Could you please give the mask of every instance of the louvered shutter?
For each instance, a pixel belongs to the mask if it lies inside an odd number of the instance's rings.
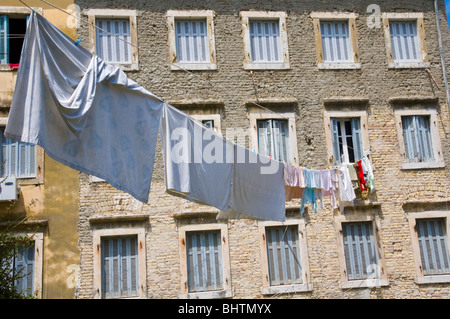
[[[187,232],[186,237],[188,284],[188,288],[189,292],[196,292],[216,290],[223,288],[221,239],[221,235],[220,231],[206,231],[202,232]]]
[[[133,297],[139,295],[138,288],[139,283],[138,270],[138,263],[137,240],[136,236],[130,237],[102,238],[102,293],[103,297],[108,298]]]
[[[97,55],[107,62],[114,63],[131,63],[131,46],[129,42],[131,41],[130,24],[129,19],[111,19],[97,18],[96,21],[96,42]]]
[[[0,64],[7,64],[9,61],[9,26],[8,16],[4,15],[0,15]]]
[[[352,62],[352,58],[350,44],[350,38],[348,21],[321,21],[320,26],[321,30],[321,34],[323,54],[323,58],[324,62]]]
[[[251,52],[251,57],[253,62],[282,62],[281,43],[279,24],[279,20],[249,20],[249,28]]]
[[[405,149],[406,159],[410,162],[419,162],[430,161],[434,159],[430,126],[430,119],[426,116],[406,116],[402,118],[403,134]]]
[[[373,268],[373,265],[377,265],[376,245],[372,231],[372,224],[369,222],[360,222],[356,223],[342,223],[342,229],[347,276],[348,280],[356,280],[367,279],[369,275],[369,271]]]
[[[270,285],[284,285],[298,283],[302,283],[302,271],[300,253],[298,238],[297,226],[279,226],[275,227],[266,227],[266,243]]]
[[[14,258],[14,271],[16,274],[19,273],[19,279],[15,281],[15,286],[19,292],[26,296],[33,296],[34,292],[34,279],[35,249],[34,242],[31,246],[26,249],[22,247],[18,248],[18,252]]]
[[[339,139],[339,123],[337,119],[336,118],[332,118],[330,119],[332,138],[333,150],[333,154],[335,161],[336,166],[341,164],[341,155]]]
[[[176,20],[175,27],[176,40],[177,58],[177,62],[190,63],[209,62],[209,48],[207,28],[207,24],[206,19],[202,20]]]
[[[353,147],[355,162],[356,162],[361,159],[363,155],[361,131],[360,118],[352,118],[351,121],[352,136],[353,142]]]
[[[450,274],[450,261],[445,223],[445,219],[416,219],[416,229],[418,237],[423,273],[425,275],[446,274]]]
[[[288,125],[287,121],[283,120],[272,120],[274,140],[274,151],[273,156],[276,160],[284,162],[288,162],[288,149],[289,145],[288,141],[289,137],[288,129]]]
[[[19,178],[33,178],[37,176],[36,150],[36,146],[33,144],[19,142],[15,141],[5,138],[2,133],[2,153],[1,162],[6,161],[5,162],[2,168],[2,176],[9,176],[13,175]]]
[[[409,62],[420,61],[417,32],[417,21],[391,21],[390,25],[391,43],[394,62]]]

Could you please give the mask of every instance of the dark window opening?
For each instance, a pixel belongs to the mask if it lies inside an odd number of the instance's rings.
[[[27,18],[9,18],[9,63],[13,64],[17,64],[20,62],[20,58],[23,44],[26,31],[26,26]]]

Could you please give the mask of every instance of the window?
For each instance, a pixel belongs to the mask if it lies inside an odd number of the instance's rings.
[[[428,168],[445,167],[442,155],[440,139],[438,129],[438,121],[437,114],[435,109],[398,109],[394,111],[396,120],[397,132],[402,160],[401,169],[413,169]]]
[[[17,235],[24,236],[32,239],[32,243],[28,248],[20,247],[17,248],[17,252],[11,261],[11,270],[16,274],[20,272],[20,279],[15,281],[14,284],[19,292],[26,296],[36,298],[42,298],[42,271],[43,261],[42,257],[43,245],[43,234],[40,230],[33,233],[17,233]]]
[[[430,124],[430,120],[429,116],[403,116],[402,118],[403,136],[405,147],[406,158],[408,162],[422,162],[431,161],[434,159],[432,146]]]
[[[190,11],[185,11],[169,10],[167,14],[169,30],[169,57],[172,64],[171,70],[181,70],[185,69],[192,70],[217,70],[215,49],[214,30],[213,19],[214,15],[213,11],[208,10]]]
[[[378,264],[376,252],[376,247],[372,230],[372,222],[359,222],[357,223],[343,223],[342,225],[344,249],[347,277],[348,275],[348,280],[363,279],[367,279],[371,273],[371,269],[376,269]]]
[[[278,20],[253,20],[249,20],[251,55],[252,62],[282,62],[280,33]]]
[[[209,50],[207,28],[207,24],[206,19],[198,20],[189,20],[175,19],[175,30],[177,54],[177,60],[181,63],[200,63],[209,62]]]
[[[107,62],[119,64],[131,64],[131,46],[130,42],[131,38],[130,31],[130,23],[129,19],[119,19],[97,18],[96,21],[96,43],[97,55]]]
[[[351,62],[351,48],[349,28],[347,21],[321,21],[320,24],[322,44],[323,54],[323,59],[325,63],[340,62]]]
[[[106,299],[117,298],[144,298],[146,294],[145,234],[144,227],[132,227],[128,228],[112,227],[99,229],[94,228],[93,233],[93,245],[94,261],[93,265],[94,287],[94,298],[102,298]],[[101,219],[97,222],[102,222]]]
[[[14,141],[6,138],[3,133],[5,128],[1,128],[2,140],[2,151],[0,155],[0,162],[4,163],[1,169],[1,176],[15,176],[18,178],[37,178],[37,154],[36,145]]]
[[[262,69],[286,69],[290,68],[289,61],[287,36],[286,27],[286,13],[282,12],[263,12],[245,11],[240,13],[242,20],[244,39],[244,68],[253,70]]]
[[[13,259],[13,269],[14,273],[20,273],[20,279],[15,281],[15,285],[18,291],[22,293],[25,296],[34,296],[34,280],[35,258],[35,247],[34,243],[26,249],[22,247],[18,248],[18,252]]]
[[[102,238],[101,242],[102,260],[102,286],[103,298],[135,297],[138,296],[138,289],[139,277],[137,255],[137,239],[135,235],[131,237],[120,237]]]
[[[258,223],[260,239],[263,276],[263,294],[272,294],[311,291],[313,286],[310,282],[308,256],[305,237],[305,223],[303,219],[291,218],[282,223],[278,222],[262,221]]]
[[[385,13],[383,16],[383,20],[385,36],[386,48],[388,59],[388,64],[390,68],[401,68],[424,67],[429,67],[429,60],[425,42],[424,19],[423,13]]]
[[[425,276],[429,275],[444,274],[450,274],[450,260],[448,246],[448,242],[445,218],[440,218],[436,219],[420,219],[416,220],[416,230],[419,244],[422,268]]]
[[[331,106],[327,106],[328,110],[325,110],[324,115],[327,150],[330,165],[336,165],[354,163],[358,161],[369,149],[368,118],[367,110],[358,110],[340,111],[331,110]]]
[[[273,159],[291,164],[298,163],[298,157],[295,121],[295,113],[291,112],[279,113],[260,112],[258,109],[251,109],[249,113],[251,132],[250,149],[267,156],[271,156]]]
[[[221,237],[219,229],[215,231],[191,232],[187,232],[186,238],[188,281],[188,292],[202,292],[223,289],[222,272],[221,274],[222,266]]]
[[[179,227],[180,242],[181,280],[181,298],[223,298],[232,296],[229,257],[227,224],[221,223],[215,224],[196,224],[184,225]]]
[[[218,134],[221,134],[221,123],[220,114],[214,113],[218,110],[213,109],[209,109],[213,113],[209,114],[199,114],[194,111],[196,110],[190,111],[191,110],[186,110],[186,112],[196,120],[200,122],[206,127],[210,128],[211,129]],[[203,113],[208,113],[208,112],[205,107],[205,110],[203,110]]]
[[[106,62],[120,66],[124,71],[138,70],[138,53],[137,30],[137,14],[135,10],[105,9],[90,9],[86,11],[90,25],[89,27],[90,37],[94,46],[92,51]]]
[[[333,152],[335,160],[335,164],[348,163],[354,163],[361,159],[363,155],[362,148],[361,129],[360,118],[331,118],[333,148]]]
[[[448,235],[450,227],[450,213],[445,210],[432,211],[412,212],[407,214],[410,226],[416,273],[415,283],[419,284],[440,283],[450,283],[450,241]],[[415,208],[418,206],[415,203]]]
[[[258,147],[259,153],[269,156],[276,160],[284,162],[289,162],[289,139],[288,120],[282,120],[268,119],[266,120],[257,120],[258,132]]]
[[[312,15],[315,33],[316,51],[318,67],[322,69],[351,69],[360,68],[358,48],[357,47],[356,22],[357,15],[355,14],[324,12],[313,12]]]
[[[27,20],[27,16],[1,15],[0,13],[0,64],[19,64],[21,52],[26,30]]]
[[[298,227],[294,226],[279,226],[275,227],[266,227],[266,235],[267,251],[269,271],[269,277],[270,285],[284,285],[289,284],[302,283],[302,275],[301,260],[299,251],[298,232]]]
[[[356,211],[347,211],[343,214],[335,217],[337,228],[338,249],[341,274],[341,287],[344,289],[348,288],[377,287],[389,285],[387,278],[383,250],[379,236],[380,232],[380,226],[377,212],[375,206],[365,206]],[[368,210],[367,214],[364,210]]]

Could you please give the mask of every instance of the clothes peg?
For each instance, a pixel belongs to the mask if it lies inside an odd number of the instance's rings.
[[[75,46],[77,46],[82,40],[81,36],[75,43]]]

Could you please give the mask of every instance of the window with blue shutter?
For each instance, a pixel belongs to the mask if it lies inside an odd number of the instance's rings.
[[[294,225],[290,226],[282,226],[266,227],[266,243],[270,285],[285,285],[302,283],[302,272],[298,233],[298,226]]]
[[[21,247],[18,249],[18,253],[14,256],[13,263],[13,270],[15,274],[19,274],[19,279],[15,281],[15,285],[18,291],[19,292],[26,296],[34,296],[34,281],[35,251],[35,247],[34,243],[29,247],[25,248]]]
[[[282,62],[283,60],[281,48],[281,42],[279,20],[252,20],[249,20],[250,43],[251,49],[251,58],[253,62]]]
[[[426,162],[434,160],[434,156],[431,136],[430,123],[430,116],[402,116],[402,124],[406,158],[408,162]]]
[[[1,129],[2,137],[2,151],[0,155],[0,161],[4,165],[0,168],[2,177],[9,176],[15,176],[18,178],[37,178],[36,146],[35,144],[24,143],[8,139],[3,134],[3,129]]]
[[[338,165],[344,163],[354,163],[361,159],[363,155],[362,135],[361,130],[360,118],[331,118],[331,127],[333,148],[333,152],[335,159],[335,164]]]
[[[4,15],[0,15],[0,64],[17,64],[20,62],[20,58],[23,44],[26,31],[28,17],[24,18],[21,16],[10,15],[12,16]]]
[[[258,153],[268,156],[272,156],[273,159],[283,162],[289,162],[289,133],[288,120],[281,120],[270,119],[266,120],[258,120],[257,123],[258,147]]]
[[[188,284],[188,292],[197,292],[217,290],[223,289],[222,259],[221,240],[221,232],[219,231],[201,231],[187,232],[186,237]]]
[[[182,63],[209,63],[209,48],[207,24],[206,18],[197,20],[191,19],[186,20],[176,19],[175,22],[175,28],[176,46],[177,62]]]
[[[418,35],[417,28],[417,21],[391,21],[389,26],[390,30],[391,42],[393,56],[394,62],[419,62],[421,61],[419,53]]]
[[[416,231],[418,237],[422,269],[424,275],[450,274],[450,262],[446,226],[446,218],[437,218],[435,219],[416,219]]]
[[[106,237],[101,239],[101,255],[102,269],[101,273],[102,279],[102,298],[112,298],[135,297],[139,295],[138,257],[137,236],[127,236],[125,237]]]
[[[97,55],[107,62],[122,64],[128,64],[132,63],[131,46],[130,41],[131,43],[130,21],[129,19],[115,18],[96,18],[96,42],[96,51]]]
[[[347,21],[321,21],[320,24],[322,44],[323,56],[324,62],[353,62],[353,57],[351,45],[350,41],[349,22]]]
[[[378,259],[375,239],[373,235],[372,226],[372,222],[357,222],[347,223],[342,223],[342,230],[344,249],[347,277],[348,280],[360,280],[367,279],[372,273],[374,266],[378,265]]]

